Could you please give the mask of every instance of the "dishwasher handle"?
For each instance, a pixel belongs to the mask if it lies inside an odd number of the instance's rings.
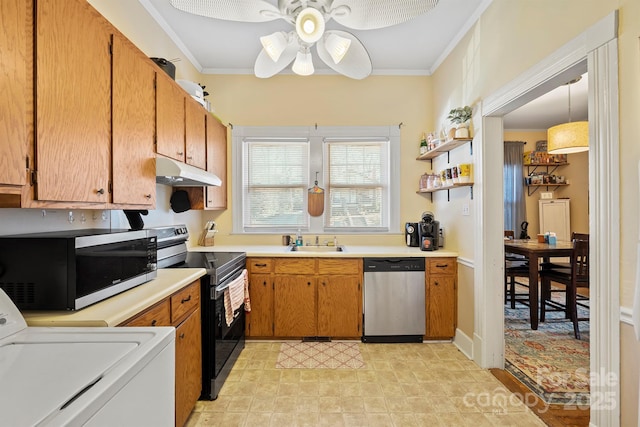
[[[406,257],[402,258],[364,258],[364,273],[371,272],[418,271],[425,271],[425,259],[422,257]]]

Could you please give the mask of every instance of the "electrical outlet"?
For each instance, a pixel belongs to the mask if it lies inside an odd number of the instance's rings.
[[[465,216],[469,216],[470,214],[469,204],[468,203],[464,203],[462,207],[462,215]]]

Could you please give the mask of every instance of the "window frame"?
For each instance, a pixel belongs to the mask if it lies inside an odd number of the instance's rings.
[[[300,228],[300,232],[316,234],[396,234],[400,232],[400,126],[327,126],[232,126],[232,162],[233,168],[231,185],[233,209],[232,208],[233,234],[279,234],[296,233],[298,227],[279,227],[255,229],[244,228],[243,173],[243,164],[244,160],[243,143],[245,139],[268,139],[307,138],[310,144],[309,159],[309,188],[312,187],[318,171],[319,186],[324,188],[325,176],[327,170],[324,164],[325,154],[325,140],[358,141],[369,139],[375,141],[385,139],[389,141],[389,169],[388,196],[386,210],[388,216],[386,226],[378,228],[326,228],[324,214],[317,217],[309,217],[309,227]]]

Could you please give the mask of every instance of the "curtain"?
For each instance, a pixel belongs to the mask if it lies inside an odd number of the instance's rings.
[[[517,239],[519,236],[522,222],[526,220],[526,208],[524,194],[523,161],[524,147],[524,142],[518,141],[504,141],[504,168],[503,166],[504,187],[503,191],[504,197],[504,224],[505,230],[513,230]]]

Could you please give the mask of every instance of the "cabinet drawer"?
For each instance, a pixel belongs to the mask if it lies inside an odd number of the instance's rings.
[[[124,323],[125,326],[171,326],[171,316],[170,303],[167,298],[160,303],[155,305],[138,315]]]
[[[174,323],[182,318],[193,309],[199,307],[200,301],[200,282],[196,281],[175,294],[171,296],[171,321]]]
[[[273,266],[273,260],[270,258],[250,258],[247,263],[248,268],[250,273],[271,273]]]
[[[345,259],[323,258],[318,258],[318,270],[319,274],[360,274],[361,270],[361,259]]]
[[[315,259],[311,258],[303,258],[295,259],[275,259],[275,273],[300,274],[315,274]]]
[[[427,272],[430,274],[443,274],[452,275],[456,274],[456,258],[439,258],[437,259],[427,259]]]

